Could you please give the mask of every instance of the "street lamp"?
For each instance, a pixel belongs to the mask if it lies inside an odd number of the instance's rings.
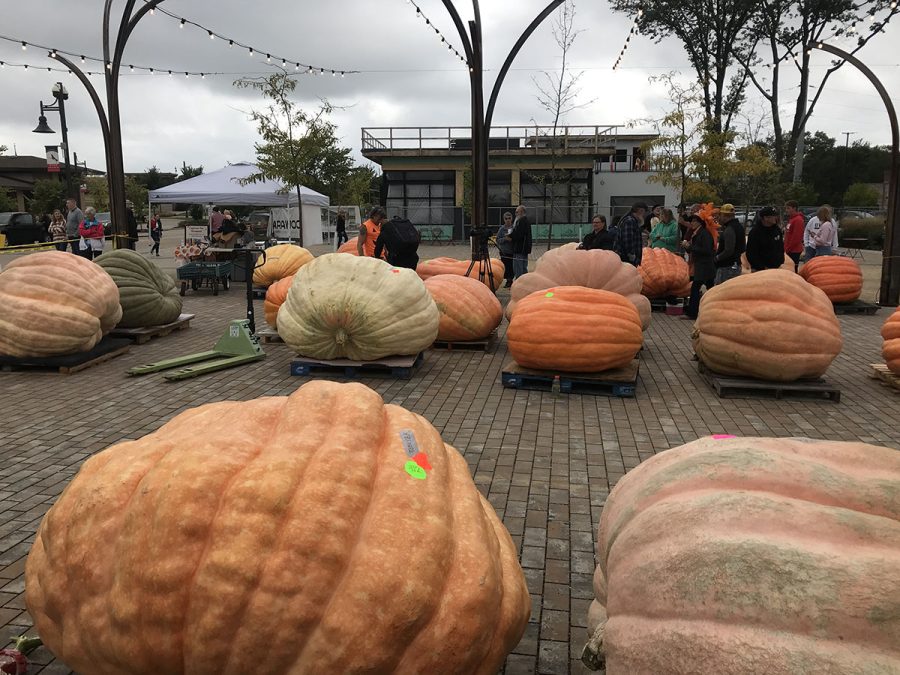
[[[59,112],[61,124],[62,144],[64,155],[64,178],[66,186],[66,198],[73,198],[71,180],[68,137],[64,103],[68,98],[68,93],[62,83],[58,82],[54,86],[51,93],[56,101],[57,105],[44,105],[42,100],[40,104],[40,112],[38,126],[33,131],[34,133],[51,134],[55,133],[47,123],[45,112]],[[79,196],[74,197],[80,206]]]

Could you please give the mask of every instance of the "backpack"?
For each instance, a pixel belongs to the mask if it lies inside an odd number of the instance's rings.
[[[396,217],[388,221],[394,230],[396,247],[402,249],[394,253],[413,252],[417,250],[420,240],[420,234],[413,224],[408,219]]]

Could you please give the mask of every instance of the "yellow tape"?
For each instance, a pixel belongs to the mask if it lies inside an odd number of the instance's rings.
[[[67,244],[80,242],[80,238],[41,243],[11,246],[5,246],[5,236],[0,234],[0,254],[8,254],[10,255],[25,252],[49,250],[55,250],[57,244]],[[120,239],[137,241],[140,239],[126,235],[109,235],[104,237],[105,240],[111,240]]]

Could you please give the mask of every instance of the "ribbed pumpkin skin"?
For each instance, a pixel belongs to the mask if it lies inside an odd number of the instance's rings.
[[[425,286],[435,302],[440,314],[440,322],[437,336],[439,340],[457,341],[476,340],[485,338],[499,325],[502,318],[502,308],[498,299],[485,284],[469,277],[454,275],[436,275],[425,280]]]
[[[745,438],[723,439],[705,438],[655,455],[625,475],[608,496],[600,520],[594,602],[589,613],[589,635],[606,620],[601,649],[609,675],[714,673],[720,675],[763,673],[767,675],[900,673],[900,521],[900,452],[864,444],[802,439]]]
[[[317,258],[297,273],[277,316],[278,332],[284,342],[301,354],[312,358],[327,359],[346,358],[363,361],[378,359],[390,355],[416,354],[430,346],[437,337],[440,314],[424,284],[412,270],[393,267],[380,259],[348,256],[335,253]]]
[[[624,366],[632,361],[641,347],[643,339],[640,318],[633,304],[621,295],[607,291],[571,286],[562,286],[532,293],[519,302],[506,334],[509,351],[517,363],[527,368],[576,372],[599,372]]]
[[[126,249],[117,249],[103,254],[95,262],[109,274],[118,287],[123,314],[118,325],[123,328],[133,328],[164,325],[176,321],[181,314],[183,303],[172,277],[137,252]]]
[[[741,266],[741,274],[749,274],[753,272],[745,253],[743,253],[740,260]],[[784,257],[784,262],[780,269],[788,270],[792,272],[794,271],[794,262],[786,253]]]
[[[466,462],[425,419],[396,405],[385,405],[379,395],[362,384],[310,381],[290,396],[210,404],[184,412],[147,437],[118,444],[89,459],[43,519],[26,564],[26,603],[46,647],[75,671],[100,675],[190,674],[437,673],[494,675],[523,633],[530,613],[530,599],[512,538],[473,483]],[[422,481],[408,475],[400,430],[410,430],[431,467]]]
[[[841,329],[831,303],[822,291],[808,283],[792,271],[777,269],[737,277],[706,292],[702,299],[693,337],[694,349],[700,360],[712,370],[721,374],[753,377],[773,381],[791,381],[822,376],[842,349]]]
[[[511,290],[511,299],[506,308],[506,316],[510,319],[518,302],[529,294],[556,286],[579,286],[609,291],[623,295],[634,304],[641,318],[642,326],[645,330],[649,327],[651,316],[651,303],[642,293],[642,277],[634,266],[622,262],[618,255],[610,251],[600,250],[577,250],[573,244],[545,252],[538,260],[534,272],[526,273],[514,281]]]
[[[291,244],[280,244],[264,250],[266,257],[265,262],[254,269],[253,276],[253,283],[262,286],[268,286],[288,276],[294,275],[300,268],[313,260],[313,256],[307,249]]]
[[[16,357],[40,357],[70,354],[91,350],[120,320],[123,312],[119,302],[119,291],[111,277],[102,268],[82,257],[59,251],[46,251],[21,257],[8,264],[0,275],[0,354]]]
[[[643,248],[642,261],[638,269],[643,281],[642,293],[650,298],[661,298],[669,296],[683,297],[690,293],[690,278],[688,265],[683,258],[665,249],[657,248]]]
[[[416,269],[417,274],[424,280],[436,275],[451,274],[465,276],[472,260],[460,260],[448,257],[441,257],[420,262]],[[496,259],[490,259],[490,266],[493,273],[493,286],[491,290],[495,291],[503,285],[505,267],[501,261]],[[479,276],[479,266],[475,265],[468,276],[477,280]],[[485,271],[484,285],[490,287],[491,283],[490,279]]]
[[[808,282],[824,291],[830,300],[834,303],[853,302],[860,297],[863,285],[863,278],[861,270],[857,262],[847,257],[830,255],[832,256],[816,256],[800,268],[800,275]]]
[[[277,329],[277,315],[280,308],[287,296],[288,291],[293,281],[294,275],[291,275],[272,284],[267,289],[264,302],[264,313],[267,323],[273,328]]]
[[[884,340],[882,353],[889,370],[895,374],[900,375],[900,307],[888,318],[881,330],[881,334]]]

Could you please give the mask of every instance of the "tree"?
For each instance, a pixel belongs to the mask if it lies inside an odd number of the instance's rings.
[[[5,190],[0,190],[0,212],[9,212],[17,210],[17,204],[14,198],[8,195]]]
[[[636,19],[639,32],[658,42],[667,37],[674,36],[680,40],[697,75],[704,115],[708,129],[714,133],[729,132],[733,118],[743,101],[748,76],[744,68],[734,69],[737,56],[747,54],[753,43],[747,27],[756,10],[756,0],[610,0],[613,10],[628,14]]]
[[[345,181],[330,188],[328,194],[333,197],[339,205],[351,205],[363,207],[371,206],[371,189],[372,181],[378,178],[374,169],[371,165],[354,166],[350,171]]]
[[[203,174],[204,168],[202,165],[195,167],[191,165],[187,165],[184,161],[180,170],[176,166],[176,171],[177,175],[176,182],[180,182]]]
[[[156,190],[171,184],[177,180],[177,174],[169,173],[163,173],[154,165],[141,174],[136,174],[134,177],[137,181],[145,186],[149,190]],[[190,172],[195,172],[197,169],[185,166]],[[202,167],[199,167],[200,173],[202,173]]]
[[[65,192],[65,184],[57,180],[49,179],[44,179],[35,181],[29,210],[36,215],[50,214],[57,209],[63,209],[66,197]]]
[[[3,155],[8,149],[8,147],[4,145],[0,145],[0,155]]]
[[[85,178],[84,182],[87,188],[85,193],[88,197],[90,204],[99,212],[104,212],[109,210],[109,189],[106,177],[91,176]]]
[[[807,133],[805,139],[804,171],[806,179],[816,190],[818,203],[841,204],[843,196],[853,183],[882,183],[885,171],[890,167],[890,151],[887,147],[871,146],[861,139],[846,147],[842,145],[838,146],[833,138],[822,132],[816,132],[812,134]]]
[[[860,50],[885,27],[889,20],[900,11],[896,3],[890,5],[882,0],[761,0],[747,32],[758,37],[751,49],[737,51],[734,56],[742,65],[752,84],[769,104],[772,118],[774,159],[778,165],[787,167],[795,160],[794,181],[801,179],[804,155],[795,156],[798,143],[804,136],[806,125],[832,74],[846,64],[842,59],[834,60],[816,85],[811,84],[811,53],[805,46],[836,37],[856,37],[856,46],[849,52],[854,54]],[[791,91],[789,101],[784,102],[780,94],[784,91],[782,66],[796,70],[799,78],[799,92]],[[791,119],[787,126],[783,123],[781,109],[796,96]],[[765,67],[772,78],[763,78],[758,67]],[[810,88],[816,89],[810,101]],[[863,21],[869,18],[868,27]]]
[[[126,176],[125,184],[126,198],[133,203],[133,212],[137,220],[142,221],[145,217],[148,204],[148,189],[132,176]]]
[[[843,204],[847,206],[877,207],[879,203],[879,194],[877,190],[870,185],[861,183],[854,183],[848,188],[843,197]]]
[[[555,201],[558,184],[571,182],[570,172],[558,172],[561,141],[565,141],[566,129],[562,139],[558,139],[558,130],[566,115],[588,103],[577,103],[581,88],[577,86],[584,72],[572,73],[569,68],[569,54],[578,36],[583,31],[575,30],[574,23],[576,12],[573,0],[566,0],[553,25],[552,33],[561,54],[560,69],[555,72],[543,72],[540,78],[532,78],[537,90],[537,99],[542,108],[547,112],[552,120],[552,131],[549,138],[550,160],[550,172],[533,177],[550,186],[550,216],[548,224],[547,243],[548,251],[551,246],[553,224],[555,219]]]

